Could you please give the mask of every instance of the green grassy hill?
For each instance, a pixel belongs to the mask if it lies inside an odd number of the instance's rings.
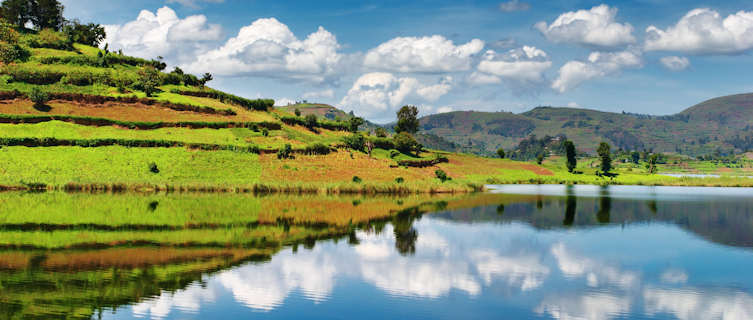
[[[710,154],[717,152],[728,153],[732,150],[743,152],[753,148],[751,135],[753,127],[753,94],[743,94],[717,98],[701,103],[675,115],[661,116],[605,112],[587,109],[539,107],[521,114],[502,112],[482,112],[466,111],[426,116],[420,120],[424,133],[434,134],[475,153],[492,154],[499,148],[512,149],[524,138],[530,135],[545,136],[565,135],[574,142],[579,150],[592,153],[600,141],[607,141],[615,147],[630,150],[652,149],[657,152],[677,153],[695,156]]]

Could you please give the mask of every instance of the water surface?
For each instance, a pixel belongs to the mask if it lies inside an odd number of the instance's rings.
[[[752,189],[654,187],[532,186],[496,186],[491,193],[426,197],[345,197],[159,194],[153,195],[24,194],[0,193],[0,276],[0,318],[27,317],[65,317],[117,319],[296,318],[402,318],[487,319],[510,318],[571,319],[749,319],[753,317],[753,203]]]

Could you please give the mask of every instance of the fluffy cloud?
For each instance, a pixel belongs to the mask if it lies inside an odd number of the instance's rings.
[[[643,296],[646,312],[649,317],[659,314],[670,314],[681,320],[710,319],[753,319],[753,297],[745,293],[739,292],[714,292],[707,289],[699,290],[692,288],[680,290],[649,288],[644,290]]]
[[[335,78],[343,56],[338,51],[340,47],[335,36],[322,27],[310,35],[304,40],[299,40],[286,25],[273,18],[257,19],[251,25],[241,28],[237,36],[230,39],[222,46],[218,48],[199,55],[193,63],[184,66],[187,71],[197,73],[212,69],[215,74],[223,76],[265,76],[308,81],[316,83],[321,83]]]
[[[660,59],[661,64],[669,70],[674,71],[682,71],[686,69],[690,66],[690,61],[685,57],[672,56],[668,56]]]
[[[592,47],[610,48],[621,47],[636,42],[632,33],[634,28],[628,23],[623,24],[616,22],[617,9],[604,5],[600,5],[587,10],[582,10],[563,13],[553,22],[549,25],[544,21],[537,23],[534,27],[542,33],[545,37],[551,41],[559,43],[569,43]]]
[[[476,84],[501,83],[503,79],[512,81],[519,85],[527,85],[544,82],[543,73],[551,67],[552,63],[545,52],[534,47],[524,46],[524,47],[511,50],[503,54],[498,54],[492,50],[488,50],[477,67],[477,71],[470,75],[469,82]]]
[[[147,58],[155,58],[161,55],[172,62],[186,61],[194,56],[196,52],[204,50],[213,42],[219,41],[222,35],[222,30],[220,26],[215,24],[208,24],[205,15],[196,15],[180,19],[174,11],[168,7],[157,9],[156,14],[147,10],[142,10],[136,20],[120,25],[105,25],[107,37],[104,43],[109,43],[111,49],[122,49],[125,53]]]
[[[398,72],[420,72],[431,73],[465,71],[471,68],[472,56],[480,52],[484,47],[484,42],[478,39],[474,39],[463,45],[456,45],[450,40],[438,35],[428,37],[398,37],[381,44],[367,53],[364,60],[364,65],[370,68]]]
[[[530,5],[528,3],[522,2],[518,0],[509,0],[511,1],[504,2],[499,5],[500,10],[504,12],[525,11],[530,9]]]
[[[569,61],[559,69],[559,77],[552,83],[552,88],[561,93],[568,91],[575,88],[584,82],[594,78],[606,76],[617,73],[625,68],[642,66],[642,58],[640,52],[626,51],[612,53],[598,52],[594,52],[590,54],[587,61]]]
[[[645,51],[676,51],[691,54],[738,54],[753,48],[753,12],[740,11],[723,19],[718,12],[710,9],[693,9],[678,21],[676,25],[663,30],[652,25],[646,29],[647,37],[645,43]]]
[[[391,73],[375,72],[366,74],[358,78],[340,103],[341,106],[354,107],[359,113],[369,117],[374,116],[383,117],[395,109],[409,98],[413,101],[435,101],[450,91],[452,87],[452,77],[444,77],[435,85],[424,85],[418,79],[411,77],[397,77]]]

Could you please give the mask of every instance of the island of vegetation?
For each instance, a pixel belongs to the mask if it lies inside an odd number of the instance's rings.
[[[656,174],[677,160],[660,153],[614,150],[606,142],[591,146],[576,146],[564,136],[523,139],[513,151],[500,149],[495,157],[443,150],[433,147],[441,138],[420,133],[422,127],[416,107],[406,106],[399,110],[396,125],[381,127],[336,109],[306,102],[278,108],[271,99],[248,99],[211,88],[212,70],[200,76],[188,74],[176,67],[169,71],[161,58],[142,59],[109,50],[102,25],[63,19],[63,6],[57,1],[7,1],[2,2],[0,37],[0,190],[173,190],[243,192],[344,193],[436,193],[480,191],[488,184],[517,183],[688,185],[750,186],[752,179],[728,176],[713,178],[678,178]],[[598,156],[581,151],[598,149]]]

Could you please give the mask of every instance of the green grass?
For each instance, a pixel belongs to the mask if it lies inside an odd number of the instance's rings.
[[[181,148],[129,148],[114,146],[96,148],[62,147],[28,148],[24,147],[3,147],[0,151],[0,185],[18,185],[22,183],[42,183],[61,186],[67,183],[91,184],[98,183],[116,183],[173,186],[251,186],[258,182],[261,171],[257,155],[249,153],[239,153],[228,151],[217,151],[209,152],[191,151]],[[156,163],[160,171],[156,174],[149,171],[148,165],[152,162]]]

